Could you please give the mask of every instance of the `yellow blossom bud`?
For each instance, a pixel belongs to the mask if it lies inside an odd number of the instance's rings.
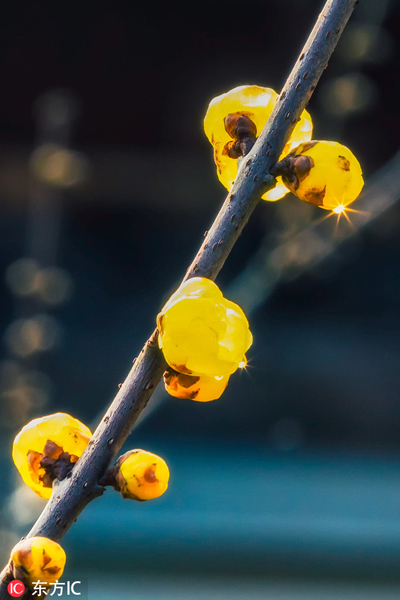
[[[238,159],[242,154],[240,144],[243,135],[248,135],[254,139],[260,134],[270,116],[279,96],[273,89],[252,85],[244,85],[235,88],[213,99],[210,103],[204,119],[204,128],[206,135],[214,149],[214,158],[217,169],[218,178],[225,187],[230,190],[236,177],[238,169]],[[283,151],[281,158],[285,156],[295,147],[302,142],[311,140],[313,127],[310,114],[304,109],[301,117]],[[263,199],[271,201],[278,200],[289,192],[278,177],[276,186],[263,195]]]
[[[144,501],[156,498],[162,495],[168,489],[169,474],[169,470],[165,461],[160,457],[152,453],[139,449],[129,451],[120,457],[116,464],[116,481],[118,489],[123,497],[140,501]]]
[[[313,141],[301,144],[275,166],[271,172],[282,175],[284,184],[299,198],[304,201],[329,210],[339,212],[356,199],[360,193],[364,184],[361,167],[357,159],[349,149],[338,142],[324,141]]]
[[[47,584],[53,583],[61,577],[63,573],[66,561],[66,554],[62,547],[57,543],[45,537],[33,537],[21,541],[12,549],[10,560],[12,561],[13,577],[25,580],[29,587],[34,582],[39,580]]]
[[[238,305],[224,298],[217,285],[209,279],[197,277],[184,282],[165,304],[157,319],[159,345],[169,366],[181,373],[198,376],[218,377],[232,374],[243,360],[243,356],[251,345],[253,340],[245,314]]]
[[[53,480],[60,474],[64,476],[82,454],[92,435],[91,431],[82,423],[68,414],[58,413],[36,419],[24,426],[14,440],[12,455],[13,460],[25,483],[42,498],[51,498]]]
[[[210,377],[204,376],[194,376],[180,373],[172,369],[168,369],[164,374],[165,390],[172,396],[183,399],[188,399],[203,402],[208,402],[219,398],[222,394],[227,386],[229,379],[229,375]]]

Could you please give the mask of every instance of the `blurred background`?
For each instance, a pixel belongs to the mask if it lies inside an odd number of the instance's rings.
[[[400,591],[400,166],[399,60],[400,2],[396,0],[363,0],[358,6],[308,107],[314,121],[314,139],[334,139],[350,147],[361,161],[367,185],[354,210],[338,219],[289,195],[277,203],[261,202],[217,280],[222,290],[247,311],[254,338],[247,369],[236,375],[220,400],[207,404],[172,399],[159,386],[146,413],[124,448],[142,447],[165,457],[171,470],[170,490],[153,503],[129,503],[110,490],[88,507],[62,541],[69,560],[65,579],[83,578],[89,585],[89,598],[100,600],[128,597],[143,600],[262,599],[287,600],[398,599]],[[246,82],[280,90],[323,5],[319,0],[262,0],[177,3],[82,3],[65,6],[15,1],[4,6],[0,30],[0,198],[1,350],[0,373],[0,557],[6,562],[10,548],[28,529],[44,505],[24,488],[11,462],[11,443],[18,430],[32,418],[62,410],[94,427],[154,326],[157,312],[182,277],[226,195],[217,179],[211,149],[201,124],[210,98]]]

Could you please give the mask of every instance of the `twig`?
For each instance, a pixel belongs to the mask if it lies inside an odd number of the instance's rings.
[[[215,279],[263,193],[273,185],[273,179],[269,172],[281,153],[295,125],[308,102],[324,69],[355,6],[354,0],[328,0],[307,42],[288,79],[270,118],[249,154],[242,159],[237,178],[233,186],[196,257],[189,268],[184,279],[199,276]],[[55,483],[52,496],[27,537],[40,535],[59,541],[87,504],[105,491],[97,482],[115,457],[128,436],[137,418],[147,403],[166,368],[166,363],[157,344],[157,331],[155,331],[145,345],[113,402],[94,434],[84,453],[69,476],[62,481]],[[0,598],[6,598],[4,579],[0,587]]]

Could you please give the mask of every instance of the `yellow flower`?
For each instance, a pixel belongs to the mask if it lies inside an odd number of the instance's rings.
[[[180,373],[172,369],[168,369],[164,374],[165,389],[170,395],[178,398],[194,400],[201,402],[208,402],[219,398],[222,394],[227,386],[229,379],[229,375],[210,377],[204,376],[194,376]]]
[[[169,366],[181,373],[198,376],[218,377],[231,374],[238,368],[253,340],[245,314],[238,305],[224,298],[217,285],[209,279],[198,277],[189,280],[182,284],[165,305],[157,318],[159,337],[159,345]]]
[[[349,149],[338,142],[322,141],[312,141],[300,145],[274,167],[272,173],[282,174],[284,184],[299,198],[304,201],[338,213],[357,198],[361,191],[364,184],[361,167],[357,159]]]
[[[91,431],[78,420],[63,412],[36,419],[24,426],[14,440],[12,455],[13,460],[25,483],[42,498],[50,498],[52,491],[52,484],[58,472],[70,468],[71,464],[75,463],[82,454],[92,435]]]
[[[34,582],[39,580],[49,584],[54,582],[62,576],[66,561],[66,554],[62,547],[57,543],[45,537],[33,537],[21,541],[13,548],[10,558],[12,562],[13,572],[13,577],[25,580],[30,587]]]
[[[214,158],[217,169],[218,178],[225,187],[230,190],[236,177],[238,169],[238,157],[241,153],[237,146],[240,136],[246,128],[250,136],[257,137],[261,132],[273,110],[279,96],[273,89],[252,85],[244,85],[235,88],[213,99],[210,103],[204,119],[204,128],[206,135],[214,149]],[[281,155],[281,159],[301,142],[309,141],[312,136],[312,121],[310,115],[305,109]],[[263,199],[271,201],[278,200],[289,192],[278,177],[276,186],[263,195]]]
[[[139,449],[129,451],[120,457],[116,464],[116,480],[119,491],[124,498],[132,499],[140,501],[144,501],[156,498],[162,495],[168,489],[169,474],[169,470],[165,461],[160,457],[152,453]]]

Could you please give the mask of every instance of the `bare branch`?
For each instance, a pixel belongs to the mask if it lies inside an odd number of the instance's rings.
[[[269,172],[281,153],[296,123],[307,104],[349,18],[355,6],[355,0],[328,0],[288,79],[270,118],[249,154],[242,159],[235,183],[194,260],[185,275],[185,280],[194,276],[202,276],[215,279],[263,193],[272,186],[274,181]],[[142,410],[146,405],[167,366],[157,343],[157,331],[155,331],[145,345],[113,402],[94,434],[85,452],[67,478],[54,484],[53,494],[39,518],[29,533],[28,537],[40,535],[59,541],[87,504],[93,499],[103,493],[103,489],[97,482],[116,456]],[[0,598],[6,598],[4,579],[0,589]]]

